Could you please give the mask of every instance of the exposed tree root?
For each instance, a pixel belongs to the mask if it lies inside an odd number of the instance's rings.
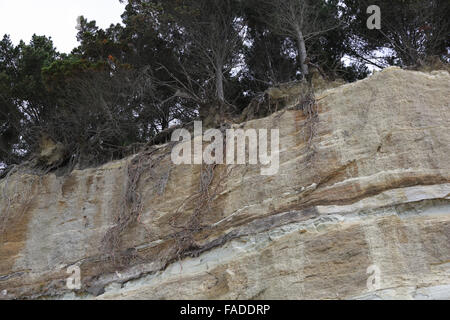
[[[180,259],[188,252],[194,251],[199,248],[195,242],[194,234],[208,227],[202,224],[203,219],[207,214],[211,212],[211,207],[213,202],[222,191],[224,181],[232,173],[232,168],[227,166],[224,171],[217,177],[215,173],[218,171],[219,165],[202,165],[200,177],[200,184],[198,192],[189,197],[180,205],[170,223],[170,224],[176,231],[173,237],[176,244],[174,251],[174,256]],[[193,206],[193,212],[185,224],[180,224],[177,222],[185,211],[184,210],[188,206]]]
[[[171,227],[176,231],[173,236],[176,246],[166,259],[166,264],[175,258],[180,260],[190,252],[196,252],[198,248],[194,238],[195,234],[209,227],[201,224],[207,214],[211,212],[213,202],[223,190],[224,181],[232,174],[233,167],[227,165],[223,166],[216,164],[202,164],[200,172],[199,187],[198,191],[194,194],[190,196],[180,205],[170,223]],[[177,222],[182,218],[185,208],[192,208],[192,213],[189,217],[186,222],[182,223]],[[221,127],[223,135],[228,127],[225,125]],[[226,147],[225,140],[223,149],[225,154]]]
[[[308,87],[310,88],[300,97],[300,101],[296,107],[297,110],[302,110],[306,118],[306,122],[308,130],[308,148],[311,148],[313,139],[316,134],[316,125],[318,121],[318,107],[317,105],[314,91],[312,87]]]
[[[159,164],[163,158],[167,156],[166,152],[156,157],[152,157],[156,152],[161,150],[161,148],[153,147],[148,150],[142,152],[137,155],[128,163],[127,170],[127,182],[122,203],[115,219],[116,223],[105,235],[102,242],[107,255],[112,259],[114,264],[124,265],[126,258],[130,258],[128,251],[124,253],[120,251],[121,243],[121,237],[126,230],[135,223],[138,222],[143,210],[142,196],[138,190],[139,183],[144,173],[149,172],[151,177],[155,177],[153,168]],[[157,187],[159,193],[164,192],[170,172],[166,175],[164,175]],[[168,149],[171,150],[170,146]]]

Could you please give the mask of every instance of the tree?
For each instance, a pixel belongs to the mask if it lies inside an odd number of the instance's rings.
[[[450,2],[445,0],[401,0],[397,1],[381,0],[368,1],[364,0],[343,0],[348,28],[352,43],[352,55],[367,62],[381,67],[390,65],[411,66],[423,65],[427,59],[433,56],[439,56],[443,61],[449,60],[448,52],[450,45],[450,22],[448,18],[450,14]],[[368,15],[366,11],[369,5],[378,5],[381,10],[381,29],[370,30],[365,26]]]
[[[296,61],[290,54],[295,48],[286,36],[281,36],[269,29],[266,22],[261,19],[260,12],[256,2],[252,1],[247,1],[245,8],[245,19],[247,35],[246,44],[244,51],[246,66],[244,72],[249,81],[246,85],[247,90],[252,89],[259,91],[264,91],[268,86],[272,86],[284,82],[288,82],[296,79]]]
[[[179,93],[184,97],[188,97],[196,101],[200,108],[200,115],[204,117],[214,112],[224,113],[227,103],[225,86],[227,75],[238,63],[240,47],[242,43],[241,32],[243,28],[240,17],[241,1],[235,0],[173,0],[160,3],[165,13],[161,17],[169,27],[174,27],[169,31],[178,42],[178,49],[180,68],[184,73],[181,78],[176,78]]]
[[[1,89],[0,98],[0,120],[2,139],[0,143],[2,151],[0,161],[7,164],[16,163],[24,158],[37,148],[38,142],[37,128],[45,123],[46,119],[54,113],[54,103],[51,95],[46,92],[41,73],[42,68],[56,60],[59,56],[54,47],[51,39],[44,36],[33,35],[30,43],[26,44],[22,41],[15,48],[6,35],[0,43],[0,85]]]
[[[179,53],[178,42],[174,38],[177,34],[169,23],[162,24],[162,7],[149,1],[130,1],[122,17],[125,26],[117,38],[122,50],[122,60],[126,63],[132,65],[135,70],[139,70],[141,80],[138,84],[140,88],[134,103],[141,109],[138,113],[142,121],[151,124],[155,123],[161,130],[167,129],[173,121],[183,121],[192,117],[194,113],[189,102],[182,101],[182,98],[176,95],[177,89],[174,83],[175,79],[180,79],[184,76],[179,65]],[[186,106],[181,109],[181,105]]]
[[[269,28],[279,35],[289,37],[295,41],[297,49],[297,54],[300,66],[302,78],[305,79],[309,72],[308,63],[307,42],[317,37],[334,29],[339,25],[336,14],[337,1],[307,0],[263,0],[258,2],[260,16],[267,24]]]
[[[125,156],[133,144],[154,141],[154,137],[174,124],[187,123],[200,116],[207,126],[216,126],[228,114],[244,109],[256,95],[277,84],[312,77],[310,67],[316,67],[329,79],[340,77],[350,81],[366,76],[368,63],[381,66],[419,64],[432,55],[437,55],[443,60],[449,59],[448,15],[450,5],[445,0],[400,0],[393,3],[387,0],[370,1],[382,7],[382,30],[369,30],[366,26],[368,2],[352,0],[122,0],[127,3],[121,22],[106,29],[99,28],[94,21],[81,17],[77,38],[80,44],[70,55],[58,54],[50,38],[35,35],[28,44],[13,46],[7,36],[0,43],[0,163],[17,163],[39,150],[39,136],[43,132],[66,147],[67,159],[86,167]],[[383,59],[375,60],[370,54],[385,52]],[[356,63],[347,66],[344,58],[357,59]]]
[[[56,112],[49,118],[41,129],[56,141],[63,143],[72,162],[83,166],[96,165],[112,159],[120,158],[126,155],[126,150],[129,145],[143,140],[140,134],[133,105],[128,102],[135,87],[133,72],[126,66],[116,65],[105,62],[91,62],[76,56],[72,56],[55,62],[42,70],[47,90],[55,96],[56,104]]]
[[[19,162],[20,155],[14,152],[14,146],[19,142],[20,124],[21,115],[17,105],[15,102],[13,91],[16,77],[16,65],[19,51],[13,45],[9,37],[6,34],[0,42],[0,164],[3,163],[2,167],[8,164]]]

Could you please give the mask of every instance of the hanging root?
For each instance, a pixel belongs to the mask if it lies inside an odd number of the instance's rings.
[[[201,168],[199,189],[197,193],[187,198],[177,210],[170,224],[176,231],[173,237],[175,241],[176,245],[174,250],[176,258],[181,259],[189,253],[193,253],[198,249],[194,237],[196,233],[208,227],[201,224],[206,214],[211,212],[213,202],[223,190],[223,184],[225,180],[232,172],[232,168],[225,167],[225,171],[218,176],[214,173],[218,172],[219,165],[207,165],[203,164]],[[184,208],[189,206],[193,206],[193,212],[185,224],[178,224],[177,221],[182,215]]]
[[[312,141],[316,134],[316,125],[318,121],[318,107],[317,105],[314,91],[312,87],[309,87],[307,91],[300,98],[300,102],[295,109],[302,110],[306,118],[307,127],[309,132],[308,135],[308,148],[312,147]]]
[[[280,102],[284,105],[283,99],[271,99],[271,96],[265,92],[260,92],[253,98],[248,106],[243,110],[241,116],[236,120],[240,123],[268,116],[276,112],[280,109]]]
[[[103,239],[103,246],[108,258],[110,258],[116,266],[127,266],[131,260],[137,257],[130,255],[130,249],[126,253],[121,252],[121,239],[126,230],[137,222],[141,224],[141,217],[143,210],[143,197],[138,190],[139,183],[145,173],[149,173],[151,178],[156,181],[153,191],[155,195],[162,195],[165,191],[170,176],[171,168],[161,176],[157,177],[154,167],[168,154],[164,153],[156,157],[154,154],[160,149],[154,148],[147,151],[141,152],[130,161],[127,167],[127,183],[123,199],[116,216],[114,226],[109,229]],[[166,264],[177,259],[180,259],[190,254],[195,254],[198,248],[194,238],[195,234],[209,227],[201,224],[206,215],[211,212],[213,202],[221,193],[225,179],[231,174],[232,170],[229,166],[221,166],[217,164],[201,164],[199,188],[197,192],[186,199],[176,211],[170,223],[175,232],[170,237],[175,241],[175,246],[164,259]],[[186,218],[187,207],[192,213]],[[227,126],[220,128],[225,132]],[[173,149],[169,147],[168,153]],[[227,148],[223,147],[224,153]]]
[[[189,254],[194,255],[198,248],[194,238],[194,234],[209,227],[201,224],[207,214],[211,212],[213,202],[223,190],[223,186],[225,181],[231,174],[234,169],[230,166],[221,166],[217,164],[201,164],[199,187],[198,191],[194,194],[185,199],[176,211],[174,216],[170,222],[171,227],[176,231],[173,236],[176,245],[172,253],[169,253],[166,263],[175,257],[180,260]],[[186,211],[185,207],[192,208],[192,213],[185,223],[177,223]],[[226,125],[220,128],[224,135],[225,131],[228,127]],[[224,141],[224,156],[226,147]],[[220,170],[221,167],[225,170]]]
[[[136,222],[139,221],[143,209],[142,196],[138,190],[139,183],[144,173],[149,171],[151,176],[154,177],[154,172],[153,167],[157,165],[166,155],[166,153],[159,156],[154,159],[152,157],[153,154],[160,150],[160,148],[153,148],[150,150],[141,152],[137,155],[128,163],[127,170],[127,183],[123,199],[116,217],[114,226],[110,228],[102,240],[104,249],[109,257],[113,260],[113,263],[121,265],[125,264],[126,255],[121,254],[120,249],[122,236],[125,231]],[[163,177],[158,188],[160,192],[164,192],[169,175]]]

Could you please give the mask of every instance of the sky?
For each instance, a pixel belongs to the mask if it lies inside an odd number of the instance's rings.
[[[58,51],[68,53],[79,44],[76,39],[77,32],[76,27],[78,16],[82,15],[89,20],[95,20],[100,28],[107,28],[112,23],[118,23],[122,21],[120,17],[124,10],[126,4],[122,4],[117,0],[0,0],[0,37],[2,38],[4,34],[9,34],[14,44],[18,44],[21,39],[28,43],[34,33],[51,37]]]

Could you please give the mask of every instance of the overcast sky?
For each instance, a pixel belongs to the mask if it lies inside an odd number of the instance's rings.
[[[75,29],[77,16],[84,15],[89,20],[96,20],[98,27],[107,28],[112,23],[122,22],[120,16],[123,13],[125,5],[120,3],[119,0],[0,0],[0,37],[2,38],[4,34],[9,34],[15,45],[21,40],[29,42],[33,34],[51,36],[58,51],[68,53],[78,45],[76,38],[77,30]]]

